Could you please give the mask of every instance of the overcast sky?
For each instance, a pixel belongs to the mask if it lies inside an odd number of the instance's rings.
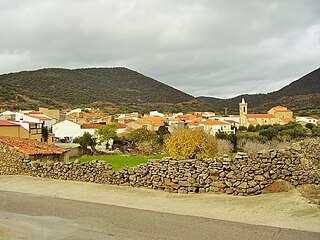
[[[0,0],[0,74],[5,73],[49,67],[77,68],[82,67],[104,67],[123,66],[137,71],[195,96],[203,95],[226,98],[245,93],[264,93],[277,90],[320,66],[320,0],[281,0],[277,1],[267,0],[157,0],[7,0]]]

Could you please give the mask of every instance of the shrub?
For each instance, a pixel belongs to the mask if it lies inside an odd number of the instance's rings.
[[[154,132],[152,132],[146,129],[141,128],[134,131],[129,134],[128,133],[127,140],[137,143],[141,142],[148,141],[158,140],[158,135]]]
[[[311,129],[317,126],[315,125],[317,124],[311,123],[307,123],[305,126],[306,128]]]
[[[216,138],[224,140],[228,140],[230,143],[231,141],[231,143],[233,147],[233,151],[236,152],[237,150],[237,140],[238,138],[236,134],[230,134],[223,132],[219,132],[217,133],[216,134]]]
[[[260,151],[264,150],[277,149],[275,150],[281,149],[285,149],[291,145],[290,142],[286,141],[281,141],[274,139],[270,141],[265,142],[254,139],[252,140],[244,138],[242,138],[238,141],[238,145],[241,150],[250,154],[254,154]]]
[[[107,141],[111,139],[117,140],[118,138],[116,133],[117,127],[115,124],[111,124],[102,127],[95,130],[95,133],[98,137],[99,135],[99,140],[103,142],[103,141]]]
[[[248,130],[247,127],[243,126],[239,126],[238,130],[240,131],[244,131]]]
[[[144,155],[148,154],[149,155],[155,153],[159,153],[162,149],[162,145],[158,142],[154,140],[150,140],[152,141],[148,141],[138,142],[137,145],[137,149]]]
[[[285,149],[291,145],[290,142],[286,141],[273,140],[269,142],[268,143],[268,149]]]
[[[72,141],[75,143],[81,144],[80,145],[81,147],[85,153],[89,151],[88,148],[89,146],[94,152],[96,144],[96,140],[90,133],[86,132],[84,132],[82,136],[77,137]]]
[[[169,138],[165,139],[165,145],[170,156],[175,157],[181,156],[182,157],[191,159],[195,158],[212,157],[218,152],[216,138],[213,136],[208,134],[203,131],[199,130],[188,129],[184,129],[172,133]]]
[[[269,128],[262,130],[259,134],[260,136],[264,136],[265,137],[269,140],[270,140],[274,138],[278,138],[278,133],[279,133],[277,129],[273,127],[269,127]]]
[[[248,126],[248,131],[251,132],[255,132],[256,130],[255,126],[251,124]]]
[[[220,156],[225,154],[229,154],[232,150],[233,149],[233,145],[229,140],[221,139],[217,139],[217,143],[218,155],[220,155]]]
[[[156,130],[157,136],[158,134],[159,140],[162,144],[163,143],[165,138],[167,138],[170,133],[170,131],[169,131],[167,126],[160,126],[158,130],[157,132]]]
[[[243,151],[250,154],[254,154],[258,152],[263,150],[268,149],[268,146],[262,142],[260,141],[252,141],[248,140],[250,141],[245,142],[243,146]]]
[[[312,132],[313,136],[315,136],[320,137],[320,126],[316,126],[312,128]]]

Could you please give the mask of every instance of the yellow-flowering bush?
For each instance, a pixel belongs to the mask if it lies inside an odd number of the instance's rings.
[[[208,134],[201,130],[184,129],[172,133],[169,138],[165,140],[165,145],[168,152],[170,156],[175,157],[179,156],[190,159],[196,158],[213,157],[217,152],[217,145],[216,138],[213,136]]]

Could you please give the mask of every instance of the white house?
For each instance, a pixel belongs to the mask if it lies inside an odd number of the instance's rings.
[[[162,113],[157,112],[159,111],[153,111],[149,112],[150,117],[151,116],[159,117],[163,117],[166,116]]]
[[[10,120],[20,122],[24,122],[42,124],[43,126],[50,127],[56,123],[56,119],[54,119],[40,112],[28,111],[26,111],[14,112],[7,111],[0,114],[0,119],[5,120]]]
[[[318,119],[311,117],[296,117],[296,122],[300,122],[309,123],[318,124]]]
[[[70,142],[72,142],[74,138],[81,136],[82,136],[84,131],[82,130],[80,125],[70,121],[66,120],[63,121],[58,123],[57,123],[52,126],[52,132],[55,136],[56,138],[61,139],[65,139]]]
[[[216,120],[210,120],[208,121],[199,123],[199,126],[202,126],[205,132],[210,133],[208,134],[214,135],[218,132],[235,133],[235,129],[232,129],[230,123]]]

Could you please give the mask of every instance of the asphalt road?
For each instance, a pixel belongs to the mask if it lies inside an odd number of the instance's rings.
[[[44,196],[12,192],[0,191],[0,239],[7,240],[19,239],[34,240],[54,239],[57,240],[111,239],[115,240],[122,239],[139,239],[143,240],[160,239],[181,239],[185,240],[192,239],[229,239],[279,239],[284,240],[288,239],[292,240],[299,239],[320,239],[320,233],[301,231],[272,227],[252,225],[206,218],[148,211],[109,205],[68,200]]]

